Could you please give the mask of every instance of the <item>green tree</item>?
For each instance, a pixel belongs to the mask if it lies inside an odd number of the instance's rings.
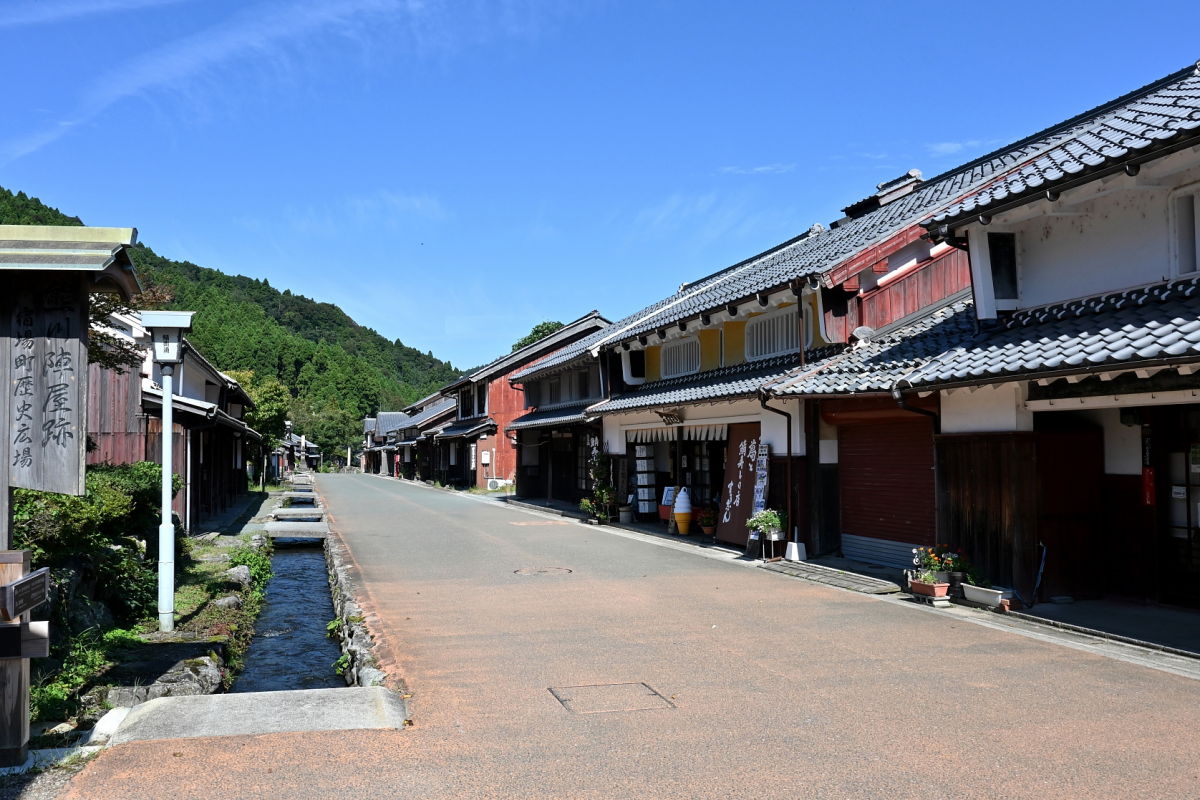
[[[513,353],[550,335],[564,327],[564,323],[557,321],[544,321],[537,324],[531,329],[530,333],[518,340],[511,348]]]
[[[247,370],[231,370],[227,374],[239,383],[255,403],[255,408],[246,412],[244,421],[273,443],[281,440],[284,434],[284,424],[287,419],[292,398],[290,390],[271,374],[260,378],[255,372]]]

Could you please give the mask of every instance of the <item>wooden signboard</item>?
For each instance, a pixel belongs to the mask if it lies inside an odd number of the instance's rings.
[[[735,423],[729,425],[725,475],[722,487],[719,514],[715,535],[718,540],[744,546],[748,540],[748,531],[745,524],[753,510],[760,439],[760,427],[758,423]]]
[[[14,620],[22,614],[43,604],[49,598],[50,582],[49,568],[41,568],[15,581],[0,587],[0,615],[7,620]]]
[[[8,403],[5,426],[8,431],[7,462],[10,486],[71,495],[84,494],[86,441],[87,321],[87,295],[80,280],[72,277],[5,276],[12,286],[0,301],[4,330],[0,331],[0,344],[7,369]]]

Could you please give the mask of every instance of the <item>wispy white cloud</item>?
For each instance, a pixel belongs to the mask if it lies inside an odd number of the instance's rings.
[[[1002,140],[996,139],[968,139],[970,140],[936,142],[927,144],[926,148],[932,156],[946,156],[959,154],[963,151],[977,151],[999,145]]]
[[[465,10],[441,0],[269,0],[246,6],[212,26],[140,54],[98,76],[84,88],[76,106],[58,120],[30,132],[0,141],[0,163],[5,163],[37,151],[126,99],[173,92],[186,93],[208,80],[211,87],[220,88],[222,78],[238,67],[237,80],[262,73],[263,64],[275,69],[275,76],[286,80],[312,43],[327,49],[335,39],[339,47],[365,52],[384,38],[390,49],[406,47],[416,54],[456,48],[463,42],[477,42],[497,35],[536,36],[546,21],[539,21],[540,2],[509,0]],[[129,9],[184,0],[98,0],[99,8]],[[57,17],[50,11],[41,16],[26,15],[26,20],[58,21],[82,10],[84,2],[58,5]],[[189,113],[202,113],[200,96],[189,97]],[[259,69],[244,69],[246,62],[253,62]]]
[[[676,193],[658,203],[636,212],[632,225],[628,227],[628,233],[637,238],[653,238],[665,235],[677,238],[682,232],[693,244],[702,246],[725,239],[752,239],[795,227],[794,210],[773,205],[764,207],[747,194],[723,195],[716,192]]]
[[[774,163],[770,164],[746,167],[738,166],[724,166],[717,171],[722,174],[749,175],[758,175],[781,174],[793,171],[798,166],[794,163]]]
[[[438,223],[450,218],[449,212],[438,198],[428,195],[382,189],[376,191],[348,196],[323,202],[291,207],[284,210],[283,223],[294,232],[311,235],[334,237],[344,236],[347,230],[363,231],[373,229],[399,230],[413,227],[415,223]]]
[[[0,28],[6,28],[22,26],[55,24],[82,17],[142,10],[159,6],[172,5],[192,0],[69,0],[65,2],[48,2],[44,0],[26,1],[10,0],[0,12]]]

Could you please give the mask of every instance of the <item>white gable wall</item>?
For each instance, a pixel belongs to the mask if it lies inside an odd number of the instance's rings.
[[[1170,196],[1177,188],[1200,182],[1200,154],[1187,150],[1145,166],[1138,176],[1117,175],[1063,192],[1057,201],[1042,200],[994,217],[987,227],[976,222],[964,228],[971,241],[973,276],[978,294],[990,294],[991,284],[988,261],[981,245],[989,232],[1015,232],[1020,293],[1017,308],[1029,308],[1156,283],[1174,277]],[[978,300],[981,318],[996,316],[989,297]]]

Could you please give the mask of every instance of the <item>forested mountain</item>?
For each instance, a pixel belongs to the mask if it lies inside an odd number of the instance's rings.
[[[190,339],[220,370],[253,371],[255,382],[280,381],[292,396],[290,414],[298,430],[328,449],[340,448],[361,438],[360,418],[374,415],[379,409],[395,410],[447,384],[462,373],[447,363],[358,325],[336,306],[273,288],[267,281],[225,274],[220,271],[164,258],[142,244],[131,253],[140,279],[145,287],[162,289],[173,298],[167,307],[197,311]],[[80,225],[84,223],[23,194],[0,189],[0,224]]]

